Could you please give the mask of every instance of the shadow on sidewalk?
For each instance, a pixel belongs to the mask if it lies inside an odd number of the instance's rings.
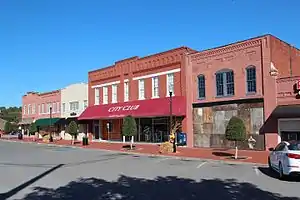
[[[110,200],[114,199],[123,200],[155,200],[178,199],[187,200],[210,199],[216,199],[229,200],[236,199],[251,200],[255,199],[272,200],[276,199],[287,200],[300,200],[298,197],[285,197],[259,189],[255,185],[248,183],[242,183],[238,182],[234,179],[229,179],[225,180],[215,179],[210,180],[204,179],[199,182],[189,179],[185,179],[172,176],[164,177],[158,177],[153,180],[126,176],[122,175],[115,181],[110,182],[102,179],[90,178],[70,182],[66,185],[55,189],[40,187],[36,187],[33,192],[26,195],[22,200],[40,200],[38,199],[49,200],[59,199],[63,200],[102,199]]]
[[[29,186],[40,179],[54,171],[63,166],[63,164],[60,164],[56,166],[39,175],[28,181],[7,192],[5,193],[0,194],[0,199],[3,200],[4,200],[14,195],[25,188]]]

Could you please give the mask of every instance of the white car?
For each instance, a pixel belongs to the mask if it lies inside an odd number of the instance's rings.
[[[288,142],[284,141],[280,143],[274,148],[270,148],[269,150],[271,151],[269,156],[268,159],[269,168],[278,172],[279,174],[279,178],[282,179],[286,176],[300,175],[300,141]]]

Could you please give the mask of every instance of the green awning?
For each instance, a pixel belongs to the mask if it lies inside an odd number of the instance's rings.
[[[50,118],[52,119],[48,118],[42,118],[44,119],[39,119],[35,121],[36,126],[44,127],[47,126],[53,125],[61,119],[59,118]]]

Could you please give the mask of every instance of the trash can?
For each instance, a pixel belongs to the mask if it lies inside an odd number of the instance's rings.
[[[89,145],[88,144],[88,137],[83,137],[82,142],[83,142],[83,146]]]
[[[19,133],[18,135],[18,139],[21,140],[23,139],[23,137],[22,133]]]

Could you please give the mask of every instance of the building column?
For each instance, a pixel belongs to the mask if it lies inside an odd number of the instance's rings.
[[[262,40],[262,65],[263,77],[262,75],[264,102],[264,121],[266,125],[267,123],[265,122],[270,122],[273,126],[277,127],[278,121],[271,115],[277,106],[277,86],[276,82],[277,74],[273,71],[272,67],[274,67],[272,62],[271,55],[270,39],[269,38],[265,38],[263,39]],[[271,147],[273,147],[278,144],[279,141],[278,136],[278,130],[275,132],[268,128],[265,128],[264,135],[265,133],[265,146],[266,150]]]
[[[193,110],[192,106],[193,102],[193,94],[192,90],[193,86],[192,67],[191,60],[190,62],[191,57],[190,56],[186,54],[187,55],[183,55],[183,59],[182,76],[186,77],[185,78],[184,83],[184,88],[182,88],[186,97],[186,116],[183,122],[184,126],[182,127],[184,128],[187,135],[187,146],[189,147],[193,147],[194,138],[193,129]]]

